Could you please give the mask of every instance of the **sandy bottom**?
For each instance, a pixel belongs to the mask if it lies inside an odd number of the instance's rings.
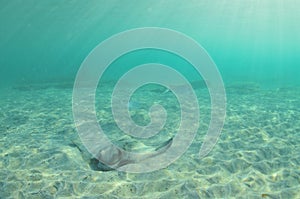
[[[266,90],[262,90],[246,85],[234,85],[227,88],[227,116],[223,131],[217,144],[208,156],[202,159],[198,159],[198,153],[209,122],[209,101],[206,90],[198,90],[201,118],[201,124],[196,137],[186,153],[167,168],[149,173],[133,174],[115,171],[104,172],[93,170],[90,165],[90,158],[81,143],[73,122],[72,109],[72,89],[62,87],[20,88],[1,91],[0,110],[0,198],[140,198],[248,198],[300,198],[300,88],[293,88]],[[154,99],[169,107],[168,120],[163,132],[168,132],[143,144],[139,144],[134,140],[126,140],[128,136],[122,136],[113,122],[108,104],[103,101],[98,105],[97,113],[99,121],[110,138],[117,143],[133,150],[146,145],[153,147],[158,143],[167,139],[173,134],[178,122],[178,107],[172,95],[162,89],[154,89],[152,94],[148,95],[136,94],[136,99],[130,104],[132,116],[138,124],[147,121],[147,112],[143,110],[143,104],[149,103]],[[171,106],[171,101],[176,104]],[[106,96],[105,91],[102,96]]]

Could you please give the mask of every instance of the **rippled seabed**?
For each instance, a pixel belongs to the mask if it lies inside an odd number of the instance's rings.
[[[223,131],[218,143],[210,154],[202,160],[196,158],[209,121],[209,100],[205,97],[207,93],[205,89],[195,90],[199,97],[201,117],[201,126],[193,143],[185,154],[178,160],[167,168],[150,173],[140,174],[131,174],[114,171],[106,172],[96,171],[91,168],[90,157],[86,152],[81,144],[73,123],[71,101],[72,103],[72,88],[68,85],[25,86],[2,91],[0,105],[0,131],[2,135],[0,139],[0,198],[47,198],[64,197],[79,198],[84,196],[88,198],[300,198],[300,98],[300,88],[284,88],[269,90],[263,90],[251,84],[246,85],[234,84],[227,87],[227,117]],[[132,116],[137,122],[147,120],[147,112],[142,109],[142,103],[150,103],[154,98],[167,107],[175,101],[172,95],[160,89],[154,89],[146,95],[137,94],[138,99],[130,104]],[[146,145],[134,142],[124,135],[120,137],[112,120],[109,104],[105,104],[97,113],[99,121],[105,130],[109,132],[108,136],[126,148],[138,149]],[[174,111],[168,112],[169,122],[164,129],[165,133],[146,143],[152,146],[170,137],[178,121],[175,102]],[[105,97],[108,93],[102,92],[98,98]]]

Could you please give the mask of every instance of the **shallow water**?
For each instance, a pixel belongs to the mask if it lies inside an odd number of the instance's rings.
[[[3,135],[1,139],[1,197],[21,197],[29,198],[62,197],[68,197],[133,198],[167,198],[171,197],[180,198],[209,198],[222,197],[261,198],[262,193],[274,198],[299,198],[300,162],[299,150],[300,137],[296,134],[300,130],[299,117],[299,89],[289,90],[257,90],[249,94],[240,93],[235,89],[228,88],[228,107],[226,121],[223,131],[218,143],[208,156],[200,160],[197,156],[199,148],[208,125],[209,106],[209,100],[202,100],[200,106],[203,116],[198,133],[188,151],[178,160],[165,169],[143,174],[132,174],[114,171],[106,172],[96,171],[89,165],[91,156],[84,150],[73,123],[70,100],[72,89],[58,89],[50,87],[42,90],[20,91],[11,90],[6,92],[5,98],[1,102],[1,131]],[[121,135],[116,127],[109,125],[113,122],[108,110],[99,110],[100,122],[113,140],[119,140],[119,144],[125,148],[138,149],[148,146],[148,150],[170,137],[175,128],[172,121],[163,129],[169,133],[140,144],[134,140],[130,140],[127,135]],[[205,90],[195,90],[201,96],[205,96]],[[135,118],[145,113],[141,112],[132,113]],[[170,118],[176,118],[176,112],[168,114]],[[164,99],[170,104],[174,99],[169,97]],[[139,98],[150,99],[143,94]]]
[[[38,2],[30,1],[25,4],[20,1],[1,1],[0,12],[0,55],[0,138],[0,198],[218,198],[300,198],[300,101],[299,60],[300,30],[298,23],[300,16],[298,9],[300,5],[297,0],[253,1],[191,1],[187,2],[177,1],[96,1],[46,1]],[[137,125],[147,125],[151,120],[148,111],[152,104],[161,104],[167,110],[167,119],[165,125],[158,134],[147,139],[133,137],[123,132],[117,125],[112,113],[111,96],[115,84],[122,75],[137,65],[155,62],[171,66],[182,74],[189,80],[198,99],[200,113],[198,130],[192,144],[182,156],[167,167],[153,172],[136,174],[117,171],[102,171],[97,166],[98,162],[87,151],[80,138],[74,122],[72,107],[72,98],[74,81],[79,67],[90,51],[103,40],[121,31],[144,26],[153,26],[174,29],[191,37],[204,47],[216,64],[224,81],[227,100],[225,123],[217,143],[206,157],[199,159],[198,154],[210,122],[211,100],[206,84],[190,63],[174,54],[158,50],[146,49],[129,53],[115,60],[104,74],[95,95],[97,121],[101,126],[106,135],[113,143],[127,151],[137,152],[154,151],[167,141],[175,136],[180,124],[180,104],[170,89],[160,85],[149,85],[137,90],[126,105],[129,110],[129,114]],[[178,91],[185,94],[186,89],[177,85]],[[192,106],[190,112],[197,108]]]

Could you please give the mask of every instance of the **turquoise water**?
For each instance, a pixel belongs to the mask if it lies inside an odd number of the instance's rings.
[[[67,1],[53,0],[38,1],[2,0],[0,8],[0,111],[0,198],[83,198],[277,198],[300,198],[300,121],[299,99],[300,89],[300,36],[300,2],[296,0],[253,0],[211,1],[205,0],[175,1],[122,1],[118,0],[104,1]],[[224,127],[218,142],[209,155],[201,160],[197,159],[197,154],[209,125],[210,109],[210,95],[201,77],[187,61],[171,53],[152,49],[147,49],[131,52],[117,59],[105,73],[101,82],[103,87],[96,90],[96,112],[98,121],[107,135],[116,144],[129,151],[152,151],[174,136],[180,119],[180,107],[174,95],[167,89],[160,86],[146,87],[135,94],[128,105],[130,115],[137,124],[146,125],[150,120],[148,110],[154,102],[164,106],[168,112],[167,125],[160,131],[161,135],[144,141],[126,135],[116,126],[111,110],[110,98],[114,84],[127,71],[137,65],[153,62],[169,65],[185,76],[190,82],[199,81],[193,87],[197,96],[200,109],[200,126],[194,141],[186,153],[171,165],[158,171],[142,174],[131,174],[114,170],[106,172],[101,169],[82,144],[75,127],[72,110],[72,90],[76,75],[84,59],[98,44],[113,35],[126,30],[140,27],[160,27],[176,30],[194,39],[204,48],[215,62],[224,81],[227,97],[227,114]]]
[[[128,29],[147,26],[155,26],[169,28],[182,32],[195,39],[207,50],[218,66],[226,82],[246,79],[250,81],[270,82],[282,85],[288,84],[299,84],[297,80],[299,73],[298,66],[300,62],[298,57],[299,51],[299,37],[300,29],[298,25],[299,15],[299,2],[295,0],[281,1],[277,0],[273,1],[241,1],[235,0],[230,2],[220,1],[192,1],[188,3],[179,1],[170,2],[166,1],[143,2],[139,1],[124,2],[120,1],[95,1],[83,2],[45,1],[41,2],[31,1],[24,4],[20,1],[2,1],[1,12],[1,62],[1,85],[19,82],[67,80],[74,80],[75,75],[82,61],[97,44],[112,35]]]

